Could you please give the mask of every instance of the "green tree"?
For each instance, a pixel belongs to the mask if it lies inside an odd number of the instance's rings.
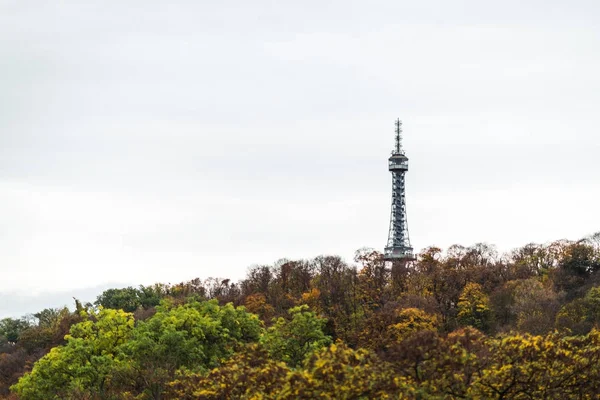
[[[245,311],[243,307],[236,308],[231,303],[220,307],[216,300],[202,302],[193,301],[179,306],[173,306],[166,302],[159,306],[156,314],[147,320],[139,322],[129,341],[121,347],[120,363],[116,367],[115,386],[123,390],[142,393],[149,398],[160,399],[167,383],[172,381],[177,371],[183,369],[197,372],[206,371],[217,366],[220,361],[229,357],[241,343],[257,342],[262,331],[261,323],[256,316]]]
[[[116,289],[108,289],[98,296],[95,304],[104,308],[119,309],[129,312],[133,312],[142,305],[141,296],[142,294],[140,290],[132,287],[126,287],[128,288]]]
[[[323,330],[326,320],[317,316],[306,304],[289,309],[291,319],[287,320],[281,317],[277,319],[262,337],[261,341],[272,357],[285,362],[292,367],[298,365],[305,359],[307,355],[331,343],[331,337],[326,335]]]
[[[108,379],[115,362],[115,355],[119,346],[126,342],[129,338],[133,329],[134,323],[132,315],[121,310],[101,309],[98,313],[91,314],[89,319],[85,321],[72,326],[65,345],[53,348],[50,352],[36,362],[31,372],[25,375],[11,389],[23,399],[67,399],[81,397],[105,397],[108,393]]]
[[[4,340],[13,343],[17,343],[22,332],[31,327],[30,325],[26,320],[22,319],[5,318],[0,321],[0,338],[4,338]]]

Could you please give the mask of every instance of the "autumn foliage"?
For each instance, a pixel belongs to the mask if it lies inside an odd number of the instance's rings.
[[[334,256],[321,256],[311,260],[282,260],[271,266],[254,266],[239,283],[224,279],[193,280],[174,285],[155,285],[106,290],[93,305],[76,302],[75,310],[50,308],[20,319],[7,318],[0,321],[0,398],[39,399],[410,399],[495,398],[499,399],[596,398],[600,388],[600,233],[575,242],[559,241],[545,245],[530,244],[500,256],[490,245],[452,246],[445,251],[435,247],[426,248],[412,264],[384,263],[380,253],[366,249],[358,251],[354,265]]]

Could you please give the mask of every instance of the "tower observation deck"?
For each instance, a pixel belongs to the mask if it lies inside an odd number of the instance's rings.
[[[398,119],[396,123],[395,147],[389,159],[389,170],[392,175],[392,201],[388,240],[384,252],[384,259],[388,261],[414,261],[413,249],[410,244],[407,220],[405,193],[405,175],[408,170],[408,160],[402,147],[402,122]]]

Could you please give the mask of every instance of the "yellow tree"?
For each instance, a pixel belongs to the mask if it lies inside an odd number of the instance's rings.
[[[399,311],[398,314],[398,322],[388,327],[388,332],[393,339],[400,341],[417,332],[425,330],[436,331],[438,326],[438,320],[437,315],[429,314],[417,308],[407,308]]]
[[[489,298],[483,291],[480,284],[469,282],[464,288],[459,298],[458,307],[458,320],[461,325],[466,326],[472,326],[485,331],[489,326],[491,315],[491,311],[489,305]]]
[[[265,349],[256,344],[250,344],[237,353],[218,367],[213,369],[206,374],[190,372],[186,370],[180,372],[174,381],[170,383],[167,393],[167,398],[186,400],[252,399],[261,399],[274,398],[275,394],[280,391],[290,370],[285,363],[271,359]]]

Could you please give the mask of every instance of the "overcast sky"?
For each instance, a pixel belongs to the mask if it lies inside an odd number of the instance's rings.
[[[77,295],[92,300],[103,288],[217,276],[240,279],[251,264],[270,264],[281,258],[308,258],[323,254],[339,254],[349,261],[359,247],[384,248],[387,236],[392,186],[386,162],[393,145],[395,117],[404,120],[404,147],[411,162],[406,184],[410,238],[416,250],[432,245],[491,243],[503,252],[530,242],[542,243],[561,238],[577,239],[600,230],[600,132],[600,4],[597,0],[411,1],[201,1],[0,0],[0,317],[61,305]]]

